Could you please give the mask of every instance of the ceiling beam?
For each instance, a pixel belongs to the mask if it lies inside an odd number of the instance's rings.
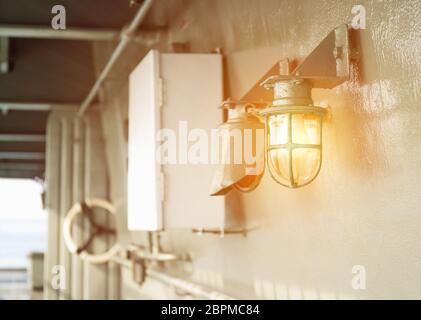
[[[15,142],[44,142],[47,140],[46,139],[45,135],[39,134],[0,134],[0,142],[12,141]]]
[[[0,152],[0,159],[3,160],[45,160],[45,153],[41,152]]]
[[[45,167],[44,166],[43,164],[37,163],[16,163],[10,162],[4,163],[0,162],[0,170],[2,171],[6,171],[10,170],[15,171],[43,171]]]
[[[43,171],[39,171],[21,170],[0,170],[0,177],[3,178],[25,179],[32,179],[36,177],[40,177],[42,178],[44,176]]]

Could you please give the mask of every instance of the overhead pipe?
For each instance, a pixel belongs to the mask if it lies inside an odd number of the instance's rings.
[[[0,25],[0,37],[19,38],[43,38],[54,39],[77,40],[85,40],[102,41],[115,39],[118,35],[119,31],[114,29],[96,28],[68,28],[61,30],[55,30],[50,27],[34,26],[8,25]]]
[[[89,93],[81,105],[78,112],[78,116],[83,116],[83,115],[92,102],[101,86],[101,85],[108,75],[112,68],[126,48],[137,29],[145,17],[147,13],[151,7],[154,1],[152,0],[144,0],[140,8],[131,22],[128,26],[121,31],[120,36],[120,40],[117,46],[114,50],[110,58],[103,69]]]
[[[7,112],[12,110],[19,111],[40,111],[63,110],[67,110],[71,111],[76,110],[78,106],[76,104],[60,103],[50,103],[46,102],[46,103],[40,102],[42,103],[34,102],[4,102],[0,101],[0,110],[3,114],[7,114]]]
[[[43,164],[39,163],[32,163],[12,162],[0,162],[0,171],[41,171],[45,170],[45,166]]]

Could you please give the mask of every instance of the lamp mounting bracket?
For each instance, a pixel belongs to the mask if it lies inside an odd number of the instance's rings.
[[[349,32],[349,25],[343,24],[331,31],[307,57],[298,62],[296,59],[284,59],[278,62],[268,70],[265,74],[246,94],[241,100],[248,101],[254,101],[258,100],[267,101],[271,100],[271,92],[265,89],[271,86],[273,82],[281,80],[306,79],[313,88],[332,88],[340,84],[349,79],[350,71],[350,61],[356,57],[356,52],[350,47]]]

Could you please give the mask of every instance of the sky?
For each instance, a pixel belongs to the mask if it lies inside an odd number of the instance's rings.
[[[46,247],[47,225],[47,214],[42,208],[41,194],[42,190],[42,185],[34,180],[24,179],[8,179],[0,178],[0,268],[26,268],[28,265],[28,254],[31,252],[44,252]]]

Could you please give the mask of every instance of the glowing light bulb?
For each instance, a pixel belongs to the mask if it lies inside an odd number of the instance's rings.
[[[326,109],[313,106],[310,96],[310,87],[304,81],[290,80],[281,80],[274,83],[275,93],[275,98],[273,104],[262,111],[261,114],[266,117],[267,138],[266,145],[267,162],[269,170],[273,178],[279,183],[287,187],[296,188],[309,184],[317,175],[320,169],[322,158],[322,119]]]
[[[267,152],[269,169],[276,181],[286,186],[296,188],[307,184],[313,180],[319,171],[321,163],[321,125],[322,115],[314,113],[283,113],[269,116],[267,123],[268,133]]]

